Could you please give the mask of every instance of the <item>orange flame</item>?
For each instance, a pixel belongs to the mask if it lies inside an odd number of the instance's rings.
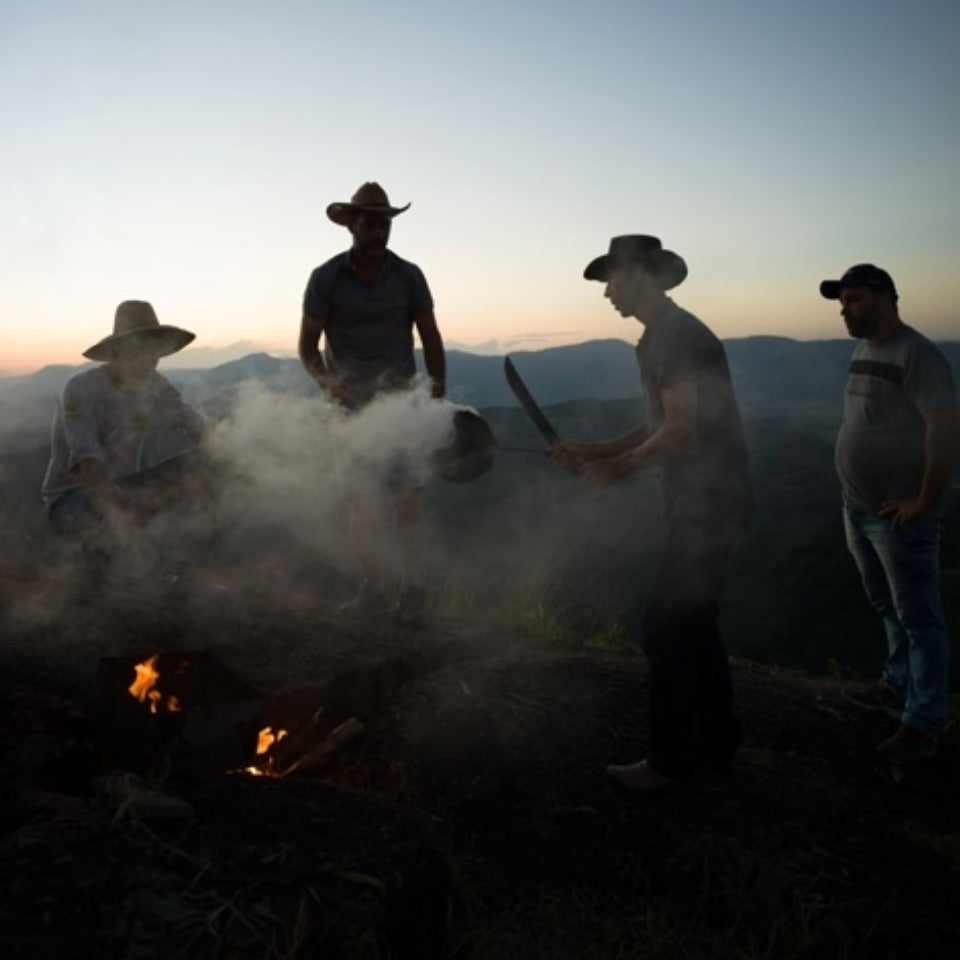
[[[154,655],[146,660],[135,665],[135,678],[133,682],[128,688],[128,692],[137,700],[144,703],[150,700],[150,711],[154,713],[157,711],[157,702],[160,698],[160,693],[154,688],[160,673],[155,668],[160,655]]]
[[[156,654],[135,665],[135,678],[132,684],[128,687],[128,691],[134,698],[143,703],[149,702],[149,709],[151,713],[157,713],[160,707],[164,706],[169,711],[175,712],[181,709],[179,702],[176,697],[172,695],[168,697],[166,703],[162,703],[163,695],[156,687],[156,683],[160,676],[156,668],[160,654]]]
[[[255,751],[257,755],[265,754],[273,744],[278,742],[287,735],[287,731],[283,729],[278,730],[275,734],[272,727],[268,726],[259,732],[257,746]]]
[[[288,735],[288,731],[284,729],[274,731],[272,727],[266,727],[259,731],[256,749],[256,756],[264,758],[260,765],[252,765],[244,768],[242,772],[256,776],[275,776],[274,758],[267,755],[270,748]]]

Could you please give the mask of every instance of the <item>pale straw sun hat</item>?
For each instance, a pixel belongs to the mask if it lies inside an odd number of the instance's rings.
[[[121,303],[116,309],[113,332],[83,352],[83,356],[96,361],[108,361],[116,359],[132,346],[142,347],[148,344],[158,358],[178,352],[195,339],[195,334],[175,326],[160,324],[151,304],[143,301],[129,300]]]

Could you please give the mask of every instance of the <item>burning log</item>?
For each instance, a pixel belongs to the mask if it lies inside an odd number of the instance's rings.
[[[257,749],[257,759],[252,766],[245,768],[244,772],[281,778],[317,772],[332,761],[339,751],[362,734],[364,727],[356,718],[350,718],[329,731],[323,730],[322,725],[324,711],[321,706],[293,735],[288,735],[286,730],[267,727],[260,731]]]
[[[326,735],[322,727],[324,708],[320,707],[310,717],[307,721],[290,735],[279,737],[269,750],[270,760],[273,768],[274,776],[281,769],[289,767],[295,759],[301,756]]]
[[[159,653],[143,658],[104,658],[99,665],[105,705],[102,728],[109,755],[108,765],[145,775],[159,767],[201,779],[232,771],[280,778],[312,774],[328,765],[344,747],[358,738],[365,728],[356,718],[349,718],[330,731],[323,727],[324,708],[317,709],[291,736],[280,717],[270,715],[255,691],[209,654],[197,653]]]
[[[316,771],[327,765],[342,748],[356,739],[363,733],[364,727],[356,718],[349,718],[325,735],[323,739],[311,746],[290,762],[278,769],[276,776],[282,778]]]
[[[294,761],[315,745],[317,739],[324,736],[319,725],[324,711],[322,707],[313,713],[311,717],[292,737],[284,727],[267,726],[258,731],[255,753],[250,764],[235,772],[241,772],[256,776],[279,777],[279,770],[290,766]]]
[[[100,723],[104,766],[129,770],[145,775],[155,768],[170,767],[173,772],[204,778],[245,763],[256,741],[256,731],[262,727],[263,702],[257,692],[211,655],[203,652],[167,652],[139,658],[109,657],[101,659],[99,674],[101,690]]]

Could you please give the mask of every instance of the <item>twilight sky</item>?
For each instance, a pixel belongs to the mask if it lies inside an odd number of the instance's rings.
[[[364,180],[378,180],[396,205],[413,204],[394,224],[392,248],[425,269],[448,346],[504,352],[610,337],[634,341],[641,328],[617,315],[582,270],[618,233],[653,233],[686,258],[691,276],[673,295],[725,338],[765,333],[803,339],[845,337],[835,305],[819,298],[817,283],[856,262],[874,261],[894,274],[905,319],[936,339],[960,339],[960,5],[954,0],[589,0],[0,0],[0,373],[82,361],[80,351],[111,331],[114,308],[124,298],[148,299],[163,321],[196,331],[198,340],[180,357],[237,344],[281,354],[295,350],[303,290],[311,268],[348,246],[349,234],[325,218],[327,203],[348,199]]]

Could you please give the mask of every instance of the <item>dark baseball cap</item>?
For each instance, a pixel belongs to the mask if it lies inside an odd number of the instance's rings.
[[[823,280],[820,285],[820,292],[823,297],[829,299],[839,299],[842,288],[847,287],[868,286],[872,288],[889,291],[895,300],[898,295],[893,281],[888,273],[872,264],[857,264],[847,269],[839,280]]]

